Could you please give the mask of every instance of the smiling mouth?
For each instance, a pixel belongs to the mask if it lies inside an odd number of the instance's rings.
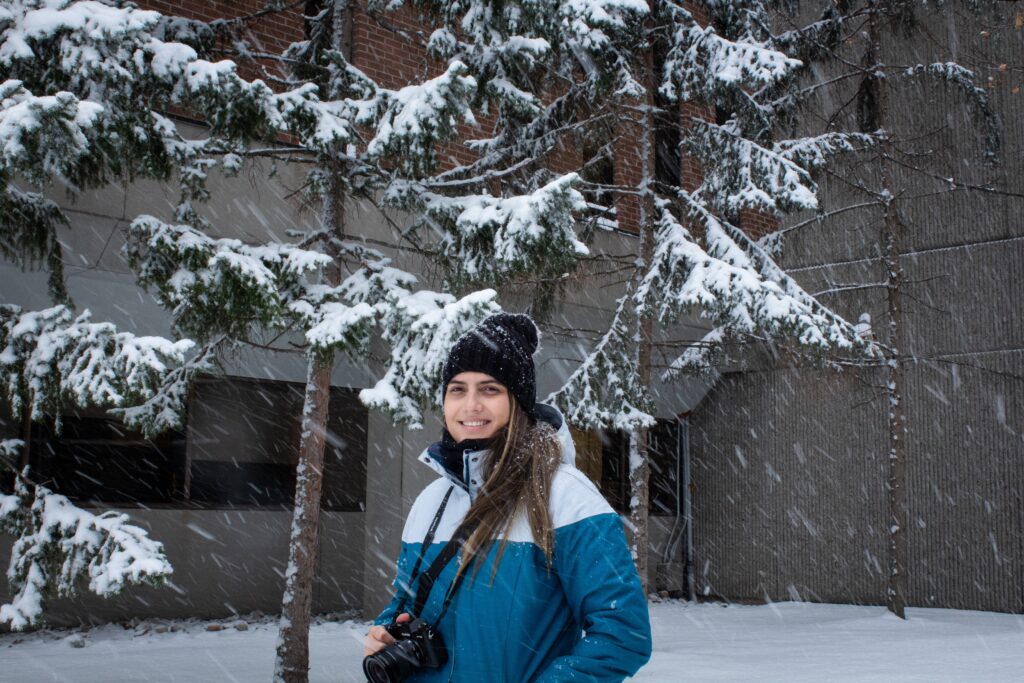
[[[465,427],[472,428],[481,427],[487,425],[491,421],[460,421],[459,424]]]

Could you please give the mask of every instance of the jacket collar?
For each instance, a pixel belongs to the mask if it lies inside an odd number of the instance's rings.
[[[458,473],[452,472],[445,467],[443,458],[440,452],[441,442],[436,442],[423,451],[418,459],[456,486],[470,494],[470,498],[474,498],[483,482],[483,472],[484,460],[487,455],[487,449],[479,450],[465,449],[462,453],[462,471]]]
[[[423,451],[418,459],[454,485],[468,493],[471,499],[475,499],[477,493],[484,480],[484,468],[486,464],[487,449],[479,450],[465,449],[462,454],[462,473],[451,473],[444,465],[444,460],[441,454],[441,442],[435,442]],[[575,465],[575,449],[569,429],[561,413],[554,406],[538,403],[535,407],[535,413],[539,420],[546,422],[556,429],[556,433],[562,448],[562,463]]]

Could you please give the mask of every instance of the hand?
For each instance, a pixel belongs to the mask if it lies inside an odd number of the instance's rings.
[[[368,633],[364,640],[364,657],[374,654],[387,646],[395,643],[394,639],[383,626],[376,625],[370,628]],[[407,613],[402,613],[396,620],[397,623],[404,623],[411,620],[411,616]]]

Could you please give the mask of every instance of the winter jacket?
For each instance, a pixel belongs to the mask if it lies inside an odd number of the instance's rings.
[[[510,683],[601,682],[620,681],[636,672],[651,656],[651,636],[648,609],[619,518],[589,479],[575,468],[575,448],[560,412],[539,404],[540,417],[554,426],[563,449],[563,461],[553,479],[549,504],[555,533],[553,562],[550,572],[542,549],[536,545],[524,512],[513,520],[506,549],[492,581],[491,576],[498,544],[494,544],[475,577],[471,569],[438,626],[450,653],[445,667],[421,670],[409,680],[419,683]],[[432,445],[419,458],[442,475],[417,497],[404,528],[395,584],[395,597],[374,623],[390,624],[404,595],[403,611],[411,611],[418,580],[409,585],[409,576],[443,496],[454,487],[432,542],[425,552],[418,572],[428,567],[461,522],[482,483],[483,451],[465,451],[461,478],[443,467],[438,444]],[[458,556],[441,573],[420,616],[432,623],[436,619],[458,567]]]

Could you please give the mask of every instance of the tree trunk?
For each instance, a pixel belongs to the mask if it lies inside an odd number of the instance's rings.
[[[275,660],[274,683],[307,683],[309,656],[308,642],[313,586],[319,542],[319,518],[322,487],[326,429],[330,394],[330,380],[334,364],[334,354],[310,354],[309,358],[296,477],[296,490],[281,615]],[[343,235],[343,192],[336,171],[324,201],[322,221],[323,228],[339,238]],[[327,270],[327,279],[333,286],[340,282],[340,272],[336,264]]]
[[[297,469],[295,502],[289,548],[289,557],[276,652],[274,683],[306,683],[308,679],[308,639],[316,556],[319,543],[319,516],[322,487],[325,440],[330,392],[330,379],[334,364],[334,354],[310,353]],[[322,225],[329,238],[324,240],[326,253],[336,255],[331,238],[342,239],[344,235],[344,190],[340,181],[341,169],[329,167],[331,182],[324,199],[322,214]],[[326,272],[328,283],[336,287],[340,282],[340,266],[336,261]]]
[[[280,625],[277,647],[274,677],[275,683],[305,683],[308,679],[308,637],[319,530],[319,518],[325,443],[325,436],[333,358],[310,356],[302,421],[302,430],[296,481],[296,492]]]
[[[896,204],[897,194],[891,158],[894,152],[890,119],[888,85],[883,77],[877,80],[875,116],[878,128],[884,131],[884,139],[879,146],[881,191],[884,209],[882,236],[883,262],[886,268],[888,325],[889,329],[888,342],[892,354],[885,366],[887,395],[889,447],[888,456],[888,499],[890,560],[887,609],[904,619],[908,586],[907,565],[907,537],[908,515],[905,472],[906,464],[906,419],[903,398],[905,393],[904,368],[901,358],[903,346],[903,323],[901,293],[903,274],[900,258],[900,222]],[[873,64],[882,64],[881,7],[876,6],[870,20],[870,47]]]
[[[639,257],[636,270],[638,276],[645,272],[653,257],[655,207],[654,203],[656,123],[654,113],[654,93],[656,86],[652,47],[644,52],[642,66],[639,72],[643,83],[648,84],[646,100],[639,114],[639,130],[641,138],[640,161],[642,168],[641,186],[639,190]],[[629,433],[630,524],[632,535],[631,547],[645,596],[648,592],[648,545],[649,487],[648,428],[638,428]],[[638,381],[641,386],[649,389],[651,377],[652,320],[646,316],[639,320],[636,337]]]
[[[631,531],[631,542],[630,547],[645,596],[649,592],[648,569],[648,544],[649,475],[650,471],[647,444],[648,431],[645,427],[629,432],[629,458],[630,474],[629,478],[631,494],[629,519]]]
[[[319,536],[319,518],[322,489],[326,429],[330,394],[330,379],[334,365],[334,354],[322,355],[310,354],[303,412],[296,481],[296,493],[289,547],[289,557],[275,660],[274,683],[307,683],[309,663],[309,629]],[[341,179],[345,170],[331,160],[321,159],[321,164],[329,174],[330,184],[323,201],[321,228],[328,233],[323,241],[325,254],[338,256],[331,240],[344,238],[344,188]],[[336,0],[332,5],[333,21],[332,47],[350,57],[351,4],[344,0]],[[341,265],[336,261],[326,272],[327,282],[336,287],[341,282]]]
[[[32,428],[32,410],[30,402],[27,398],[24,402],[22,413],[22,431],[21,438],[23,445],[20,451],[20,455],[17,473],[24,473],[25,468],[29,466],[31,459],[31,450],[32,440],[31,436]]]

